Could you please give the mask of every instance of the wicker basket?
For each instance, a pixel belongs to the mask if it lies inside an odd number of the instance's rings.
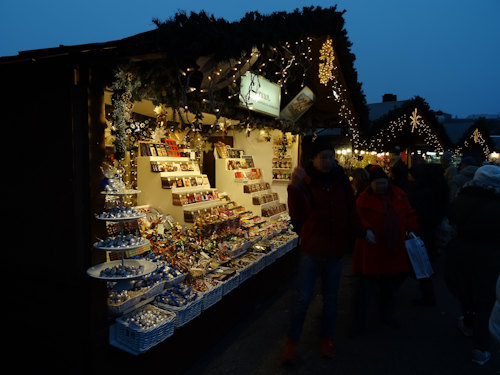
[[[240,284],[247,280],[248,279],[253,275],[254,266],[253,263],[249,263],[248,266],[238,271],[240,276]]]
[[[239,248],[232,250],[226,250],[227,255],[231,257],[232,258],[236,258],[242,255],[247,252],[250,246],[250,244],[251,243],[247,242],[243,244]]]
[[[264,256],[264,260],[265,266],[266,267],[270,265],[275,262],[278,257],[278,252],[277,250],[273,250]]]
[[[255,275],[262,271],[266,266],[267,264],[266,255],[263,256],[259,254],[260,256],[260,258],[253,263],[252,268],[252,274]]]
[[[240,273],[236,272],[232,277],[227,280],[223,282],[222,286],[223,292],[222,291],[223,296],[224,296],[239,286],[240,282]]]
[[[174,306],[166,304],[161,303],[157,301],[155,303],[158,307],[168,311],[174,312],[176,316],[174,323],[175,328],[179,328],[183,326],[192,320],[200,315],[202,311],[203,295],[202,293],[198,293],[198,297],[194,300],[190,302],[183,306]]]
[[[155,306],[148,304],[122,317],[116,319],[116,341],[136,352],[141,353],[146,351],[173,335],[174,331],[174,327],[175,313],[161,309]],[[128,321],[128,319],[143,310],[152,311],[160,313],[163,318],[160,324],[153,328],[147,329],[143,329]]]
[[[166,288],[182,283],[185,279],[187,275],[186,274],[182,274],[182,275],[176,277],[172,279],[168,279],[166,282]]]
[[[140,303],[148,298],[147,296],[149,291],[145,291],[138,294],[128,299],[121,303],[115,304],[108,302],[108,312],[110,316],[116,316],[121,315],[135,309],[135,306],[140,304]]]
[[[278,247],[277,247],[275,251],[276,251],[276,259],[280,258],[288,252],[288,248],[287,244],[289,243],[286,243],[282,244]]]
[[[157,283],[151,287],[149,289],[146,293],[146,298],[150,298],[154,297],[162,292],[166,286],[166,281],[160,281],[162,282]]]
[[[223,283],[217,283],[219,284],[209,290],[204,293],[203,292],[202,307],[202,311],[206,310],[222,299],[223,295]]]

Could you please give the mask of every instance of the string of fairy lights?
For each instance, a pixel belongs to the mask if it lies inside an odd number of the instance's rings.
[[[204,83],[198,88],[191,84],[192,75],[197,72],[197,68],[191,67],[178,70],[178,81],[181,97],[181,106],[173,109],[182,128],[192,130],[186,133],[184,141],[188,143],[195,138],[200,139],[199,134],[204,131],[202,114],[192,107],[191,93],[202,94],[201,102],[209,107],[209,112],[216,116],[210,127],[210,132],[226,130],[231,121],[224,118],[215,94],[230,81],[232,90],[227,96],[227,100],[232,100],[241,95],[238,89],[238,80],[244,72],[251,70],[264,77],[274,70],[274,81],[287,95],[287,84],[291,76],[292,68],[300,68],[302,72],[302,80],[301,87],[304,87],[307,72],[313,65],[312,37],[293,42],[287,42],[280,46],[272,48],[273,54],[267,57],[256,48],[248,52],[243,52],[239,58],[221,62],[207,75]],[[350,103],[348,89],[341,81],[340,69],[332,38],[326,38],[319,51],[318,76],[319,82],[330,90],[332,94],[327,96],[338,104],[338,115],[347,131],[353,150],[363,150],[368,153],[385,152],[403,132],[410,132],[422,139],[426,146],[437,152],[443,152],[444,150],[437,135],[415,108],[411,115],[403,114],[399,118],[392,120],[374,136],[362,140],[354,111]],[[168,121],[165,109],[168,104],[158,106],[156,128],[149,130],[150,138],[156,135],[175,131],[180,125],[174,126],[174,121]],[[491,153],[482,135],[477,130],[463,146],[468,148],[469,142],[479,143],[487,157]],[[127,135],[131,135],[135,143],[140,139],[137,129],[143,128],[145,124],[135,124],[136,131],[130,132],[134,127],[133,122],[129,127]],[[113,124],[116,134],[120,135],[122,141],[124,132],[118,128],[124,126],[125,121]],[[252,124],[248,122],[245,129],[248,133],[253,129]],[[463,147],[459,147],[453,152],[457,154],[462,152]],[[130,76],[126,74],[128,86],[130,86]],[[145,131],[140,135],[148,139]],[[297,78],[296,69],[293,78]],[[127,100],[123,100],[124,104],[129,104]]]
[[[320,50],[318,73],[319,83],[325,86],[330,86],[332,94],[327,96],[339,103],[338,116],[343,120],[345,128],[350,129],[351,144],[352,143],[356,149],[359,145],[359,132],[355,117],[348,100],[349,97],[347,88],[341,84],[338,64],[335,63],[336,58],[332,39],[327,37]]]
[[[496,151],[492,153],[485,139],[482,134],[477,127],[464,141],[462,146],[457,147],[455,151],[456,154],[460,154],[463,153],[463,149],[469,147],[473,143],[478,144],[481,148],[486,158],[498,158]]]
[[[410,129],[410,133],[415,133],[421,138],[426,146],[437,152],[443,152],[444,150],[438,137],[430,125],[428,125],[418,113],[418,109],[416,107],[410,116],[406,114],[401,115],[399,118],[389,121],[387,127],[381,129],[376,135],[365,141],[361,142],[361,148],[378,151],[383,151],[388,149],[390,144],[402,133]]]
[[[197,72],[197,68],[189,67],[177,70],[178,90],[180,94],[180,104],[174,107],[174,112],[180,128],[189,128],[196,133],[204,130],[202,125],[203,115],[199,110],[199,102],[209,107],[208,113],[215,114],[215,119],[210,127],[210,132],[221,130],[224,123],[219,102],[215,94],[223,87],[229,87],[229,93],[226,99],[232,100],[239,96],[238,81],[244,71],[250,70],[269,79],[279,85],[285,95],[288,94],[288,81],[292,75],[291,70],[295,68],[293,72],[294,79],[301,79],[300,87],[304,88],[307,73],[313,65],[312,48],[313,37],[308,37],[292,42],[286,42],[281,45],[271,49],[272,53],[265,56],[257,48],[253,48],[249,53],[243,51],[240,58],[221,62],[207,74],[203,84],[199,89],[192,84],[192,76]],[[354,112],[349,104],[348,91],[339,81],[339,68],[335,56],[332,39],[328,38],[323,44],[320,54],[319,70],[329,77],[324,84],[329,85],[332,93],[331,98],[340,103],[338,113],[339,117],[343,119],[344,125],[350,129],[357,128],[355,120]],[[164,112],[158,114],[157,126],[163,126],[167,123]],[[253,125],[249,120],[246,124],[247,131],[253,130]],[[285,121],[281,121],[283,128],[290,125]],[[353,137],[355,142],[358,134],[356,130]],[[169,107],[168,102],[163,107]],[[239,123],[245,125],[240,119]],[[116,133],[121,132],[118,128]],[[191,96],[197,94],[196,98]]]

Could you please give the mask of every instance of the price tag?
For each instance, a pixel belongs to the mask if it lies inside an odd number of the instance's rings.
[[[157,230],[158,234],[159,234],[163,235],[165,230],[164,225],[163,223],[159,223],[157,226]]]

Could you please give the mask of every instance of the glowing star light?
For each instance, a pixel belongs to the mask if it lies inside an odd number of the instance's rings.
[[[417,114],[417,108],[415,108],[411,116],[410,117],[411,121],[410,123],[412,126],[411,132],[413,133],[416,128],[420,125],[420,121],[422,118],[421,116]]]
[[[473,134],[473,138],[475,143],[480,143],[482,139],[482,136],[478,129],[476,128]]]

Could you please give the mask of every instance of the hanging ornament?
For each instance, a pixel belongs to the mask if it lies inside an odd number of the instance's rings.
[[[318,76],[321,84],[326,86],[330,80],[334,80],[333,71],[333,62],[335,58],[334,53],[332,42],[332,39],[327,39],[323,44],[320,50],[320,55],[319,59],[320,61],[318,69]]]

